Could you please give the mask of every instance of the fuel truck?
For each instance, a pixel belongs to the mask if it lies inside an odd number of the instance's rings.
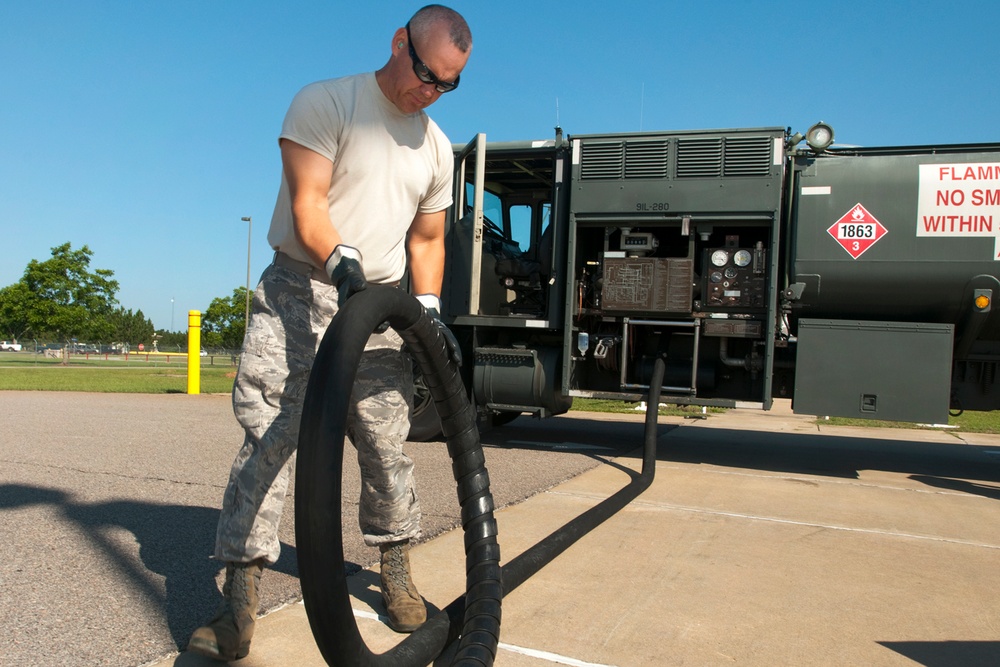
[[[643,401],[657,358],[667,365],[660,400],[679,405],[770,409],[775,398],[789,398],[794,413],[945,424],[950,411],[998,409],[1000,394],[994,386],[1000,354],[1000,314],[991,308],[1000,286],[1000,144],[858,148],[833,145],[834,129],[821,121],[802,135],[782,127],[563,136],[561,129],[548,141],[487,143],[484,134],[456,150],[454,206],[449,210],[442,316],[463,347],[462,375],[482,422],[498,425],[526,413],[543,418],[568,411],[574,397]],[[410,438],[427,440],[440,432],[437,414],[419,382]]]

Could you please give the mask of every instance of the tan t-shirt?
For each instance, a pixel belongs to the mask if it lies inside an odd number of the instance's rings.
[[[346,245],[360,249],[367,281],[378,283],[398,281],[406,269],[405,237],[416,212],[429,213],[443,210],[452,204],[453,150],[445,134],[423,111],[405,115],[383,95],[372,72],[309,84],[294,97],[283,124],[281,136],[325,156],[334,163],[328,199],[330,218]],[[311,262],[294,235],[289,187],[283,175],[268,235],[270,245],[297,260]]]

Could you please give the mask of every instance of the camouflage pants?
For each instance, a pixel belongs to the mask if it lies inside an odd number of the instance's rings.
[[[272,265],[265,270],[254,295],[253,310],[233,391],[234,412],[246,435],[234,462],[225,494],[217,534],[215,557],[228,562],[247,562],[261,557],[273,564],[279,557],[278,527],[294,459],[306,386],[319,343],[337,309],[337,288],[284,267]],[[353,389],[346,434],[356,448],[362,479],[358,521],[368,546],[416,536],[419,532],[420,510],[414,486],[412,461],[401,449],[408,432],[413,390],[411,363],[398,336],[391,328],[383,334],[373,334],[367,344]]]

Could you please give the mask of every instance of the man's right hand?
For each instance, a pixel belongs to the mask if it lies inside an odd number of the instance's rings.
[[[338,244],[327,259],[325,265],[326,271],[330,275],[332,282],[338,289],[338,308],[343,307],[349,297],[355,293],[366,289],[367,285],[362,264],[362,256],[359,250],[350,246]]]

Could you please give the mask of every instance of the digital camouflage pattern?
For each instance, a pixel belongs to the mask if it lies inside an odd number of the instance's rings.
[[[234,413],[247,434],[232,468],[219,521],[215,557],[226,562],[246,562],[260,558],[272,565],[279,557],[278,529],[297,444],[302,407],[311,368],[318,346],[337,308],[337,288],[283,266],[271,265],[265,270],[254,295],[253,310],[233,391]],[[414,537],[419,533],[420,509],[414,485],[412,460],[403,453],[413,395],[411,362],[402,349],[402,339],[391,329],[382,334],[373,334],[366,347],[354,386],[346,434],[356,448],[362,476],[359,522],[366,544],[372,546]]]

